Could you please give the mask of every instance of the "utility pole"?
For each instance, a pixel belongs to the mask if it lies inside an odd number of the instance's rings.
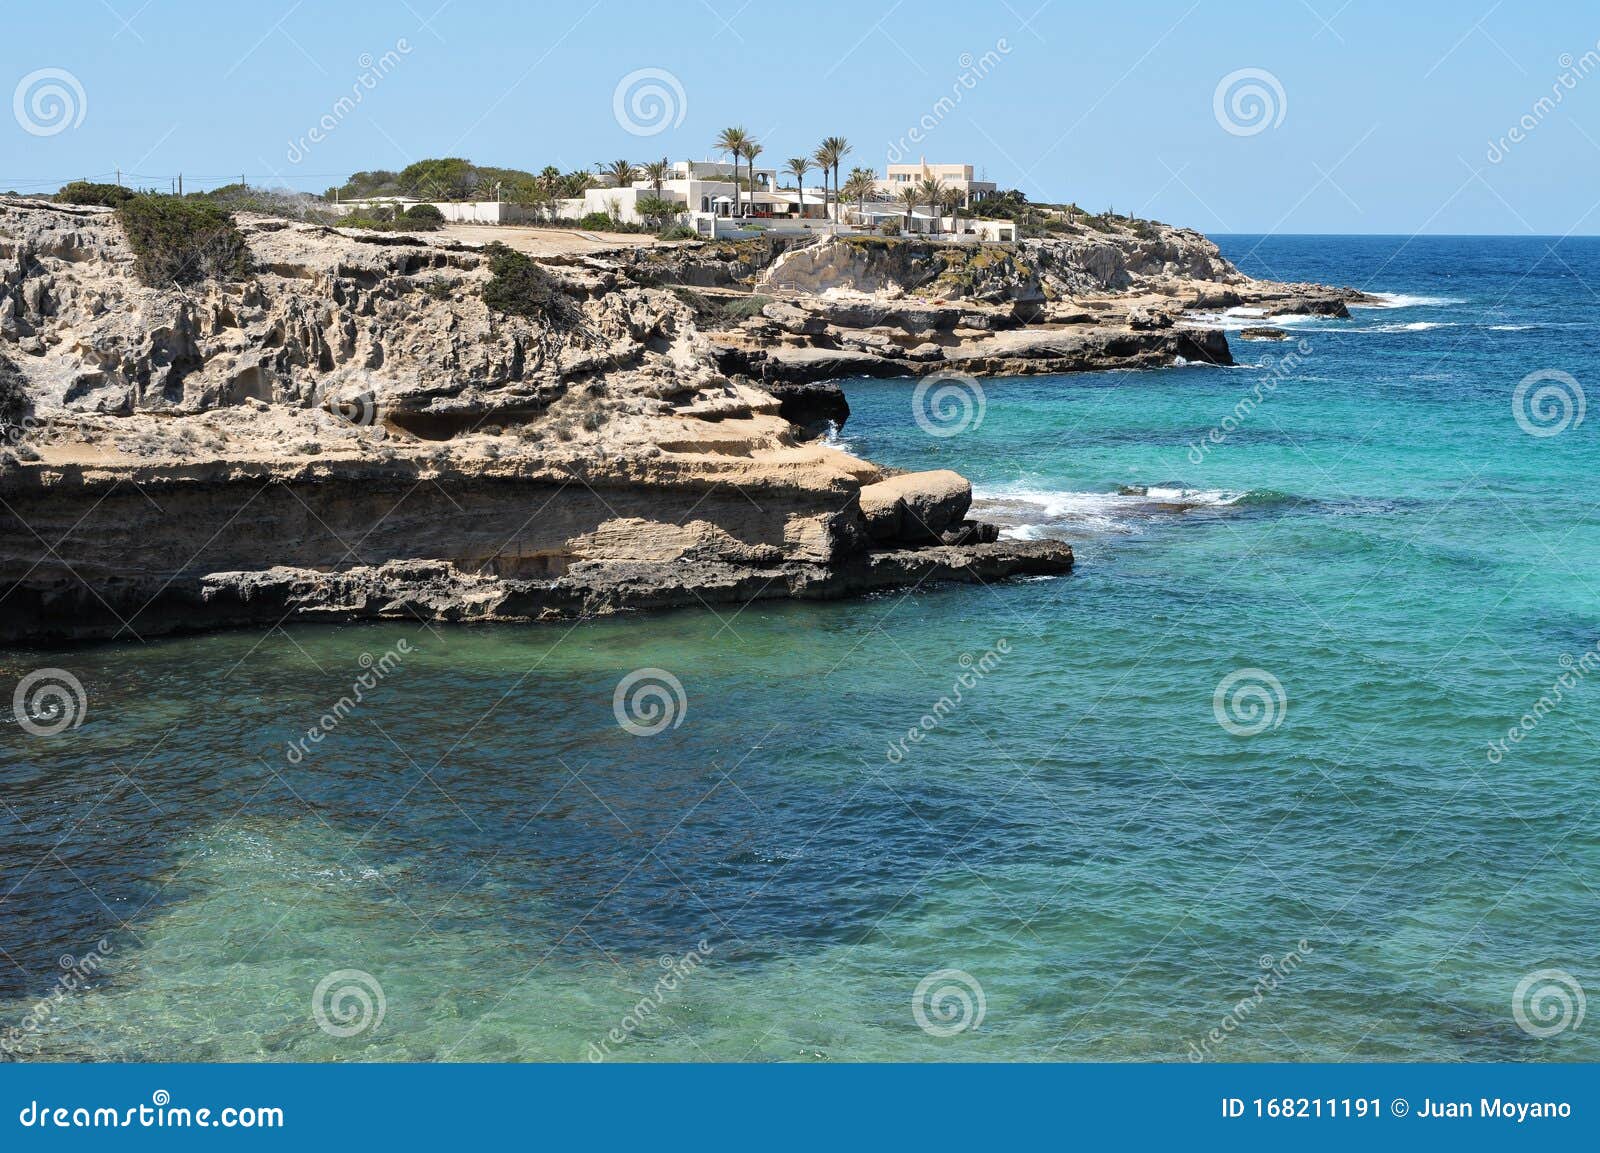
[[[181,197],[183,194],[183,180],[181,172],[177,175],[177,195]]]
[[[116,169],[116,182],[118,186],[121,186],[121,182],[120,165]]]

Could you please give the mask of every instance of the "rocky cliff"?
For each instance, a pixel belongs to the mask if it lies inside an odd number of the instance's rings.
[[[873,465],[818,443],[804,443],[777,396],[723,370],[691,304],[619,259],[567,257],[539,263],[553,290],[545,313],[510,315],[484,304],[489,268],[482,245],[389,234],[359,234],[262,218],[241,219],[252,270],[244,279],[180,289],[145,288],[132,275],[133,256],[110,213],[34,202],[0,202],[0,424],[0,641],[129,636],[302,617],[524,620],[779,596],[832,597],[888,585],[1066,571],[1072,552],[1063,545],[1003,541],[965,518],[971,490],[951,474],[887,478]]]
[[[1349,291],[1261,283],[1242,276],[1199,234],[1155,225],[1009,245],[946,245],[917,240],[775,238],[595,251],[592,242],[561,251],[558,233],[513,229],[455,230],[455,238],[347,231],[262,217],[240,218],[250,271],[237,279],[157,290],[134,278],[134,254],[109,211],[4,199],[0,216],[0,642],[131,636],[290,619],[540,620],[658,606],[740,603],[763,597],[835,597],[878,587],[1068,571],[1073,553],[1063,543],[1008,541],[967,518],[971,488],[952,472],[891,475],[818,439],[849,416],[838,377],[1040,373],[1230,359],[1223,334],[1184,322],[1185,310],[1259,302],[1274,311],[1343,312]],[[489,240],[525,247],[518,299],[498,280]]]

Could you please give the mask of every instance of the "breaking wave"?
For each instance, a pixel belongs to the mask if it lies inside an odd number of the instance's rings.
[[[1028,540],[1053,535],[1053,529],[1095,534],[1130,534],[1159,519],[1212,510],[1267,507],[1298,502],[1297,498],[1269,490],[1200,489],[1174,484],[1126,486],[1112,492],[1057,490],[1016,485],[974,489],[973,513],[978,519],[1000,525],[1004,536]]]
[[[1465,300],[1457,298],[1400,293],[1368,292],[1366,295],[1374,299],[1368,302],[1349,304],[1350,308],[1380,308],[1385,309],[1419,307],[1440,307],[1464,304]]]

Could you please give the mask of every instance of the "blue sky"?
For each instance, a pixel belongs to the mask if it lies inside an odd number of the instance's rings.
[[[162,186],[181,170],[190,189],[239,178],[321,191],[352,171],[449,154],[510,167],[576,169],[614,158],[707,157],[718,129],[738,122],[762,139],[773,167],[835,133],[853,142],[852,163],[881,167],[892,147],[936,162],[975,162],[991,179],[1041,200],[1070,200],[1220,232],[1600,234],[1600,11],[1575,3],[1411,3],[1329,0],[1094,4],[1031,0],[863,0],[777,5],[764,0],[674,0],[670,3],[574,0],[558,5],[456,0],[369,0],[361,5],[265,0],[243,6],[161,0],[1,0],[0,95],[12,95],[12,116],[0,118],[0,189],[32,190],[121,168]],[[631,134],[614,112],[619,81],[647,69],[671,104],[664,124],[638,119]],[[1234,109],[1228,95],[1243,85],[1263,98]],[[54,86],[64,105],[30,99]],[[335,108],[360,88],[360,104]]]

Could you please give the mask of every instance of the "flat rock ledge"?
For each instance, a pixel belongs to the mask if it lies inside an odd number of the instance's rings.
[[[634,611],[701,607],[780,599],[833,600],[868,592],[948,582],[982,583],[1020,576],[1065,575],[1073,569],[1073,549],[1063,542],[1007,540],[916,548],[870,549],[836,564],[785,563],[756,566],[688,561],[577,566],[555,579],[529,579],[468,572],[441,561],[395,562],[331,572],[279,566],[261,570],[208,573],[196,580],[159,585],[134,582],[97,588],[64,583],[52,590],[29,588],[16,593],[19,603],[0,631],[0,641],[20,645],[132,638],[119,620],[137,613],[136,633],[146,636],[276,624],[285,621],[339,623],[382,620],[451,623],[531,623],[581,619]]]

